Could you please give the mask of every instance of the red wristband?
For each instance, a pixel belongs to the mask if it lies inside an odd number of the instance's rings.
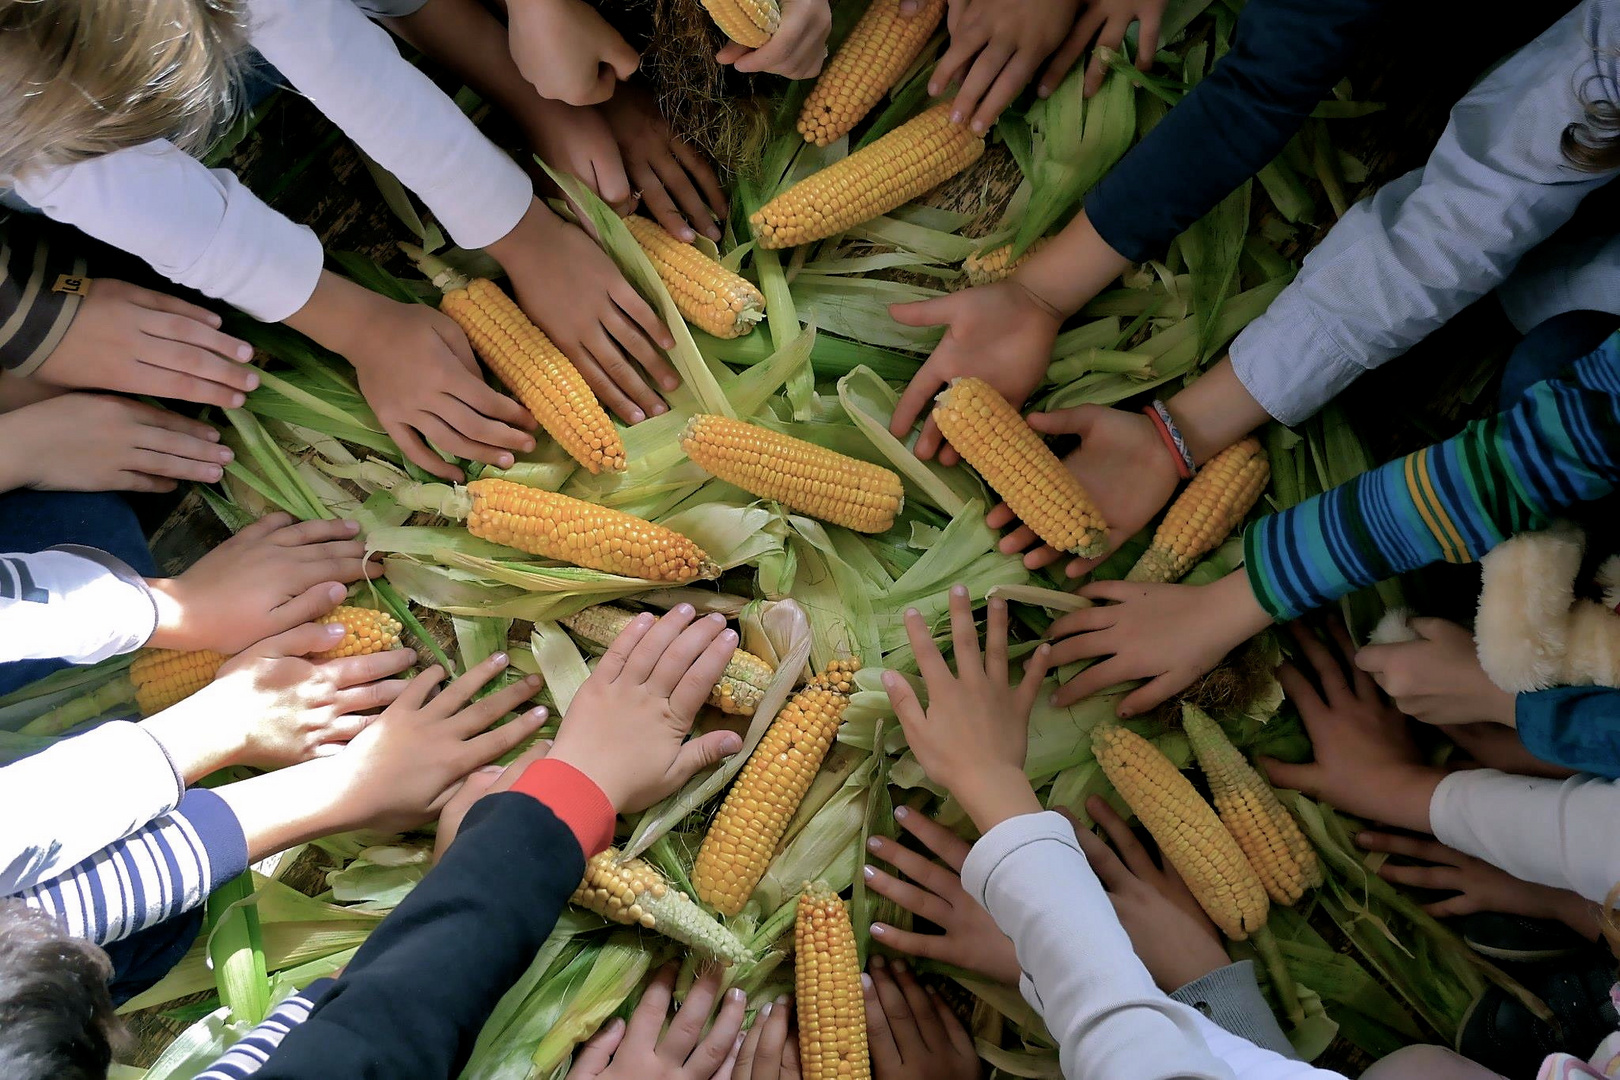
[[[612,844],[616,810],[597,784],[581,771],[565,762],[542,758],[529,766],[510,790],[531,796],[549,808],[574,834],[587,860]]]
[[[1181,480],[1189,480],[1193,475],[1173,434],[1156,408],[1151,405],[1143,408],[1143,413],[1149,418],[1162,440],[1174,463],[1178,475]]]

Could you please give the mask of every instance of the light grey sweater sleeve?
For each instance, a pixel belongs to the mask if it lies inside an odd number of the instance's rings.
[[[1172,1000],[1192,1007],[1223,1029],[1243,1039],[1288,1058],[1296,1057],[1293,1047],[1260,990],[1253,962],[1245,960],[1218,968],[1169,994]]]

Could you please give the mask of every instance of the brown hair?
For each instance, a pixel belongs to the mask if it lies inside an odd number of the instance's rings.
[[[0,900],[0,1074],[11,1080],[104,1080],[114,1052],[128,1039],[109,996],[107,982],[113,971],[106,953],[89,942],[69,936],[52,918],[16,900]]]
[[[1620,168],[1620,105],[1602,98],[1588,97],[1583,86],[1580,96],[1584,114],[1582,120],[1568,124],[1561,134],[1560,149],[1565,159],[1580,170],[1595,173],[1606,172]]]
[[[188,152],[202,151],[233,110],[244,46],[245,0],[0,0],[0,177],[14,177],[33,165],[70,163],[167,137]]]

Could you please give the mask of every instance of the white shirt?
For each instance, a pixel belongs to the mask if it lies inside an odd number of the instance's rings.
[[[0,554],[0,663],[34,659],[62,659],[75,664],[93,663],[137,649],[148,640],[156,627],[157,610],[148,586],[132,569],[106,552],[84,547],[65,546],[31,554]]]

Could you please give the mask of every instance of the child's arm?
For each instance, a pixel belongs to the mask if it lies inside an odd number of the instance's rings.
[[[121,561],[107,553],[91,548],[67,547],[30,554],[0,554],[0,661],[35,659],[63,659],[76,664],[93,663],[137,649],[150,638],[158,623],[157,607],[147,582]]]
[[[196,1080],[246,1080],[255,1075],[280,1045],[288,1033],[306,1021],[322,999],[335,983],[335,979],[325,978],[313,981],[302,990],[282,1000],[262,1022],[230,1048],[225,1054],[197,1076]]]
[[[105,394],[61,393],[37,378],[19,379],[0,373],[7,390],[24,391],[16,397],[33,398],[19,405],[0,403],[0,492],[22,488],[62,491],[120,491],[169,492],[181,481],[216,483],[233,456],[212,426],[139,401]]]
[[[1620,689],[1604,687],[1563,687],[1515,695],[1514,725],[1525,748],[1540,761],[1620,780]]]

